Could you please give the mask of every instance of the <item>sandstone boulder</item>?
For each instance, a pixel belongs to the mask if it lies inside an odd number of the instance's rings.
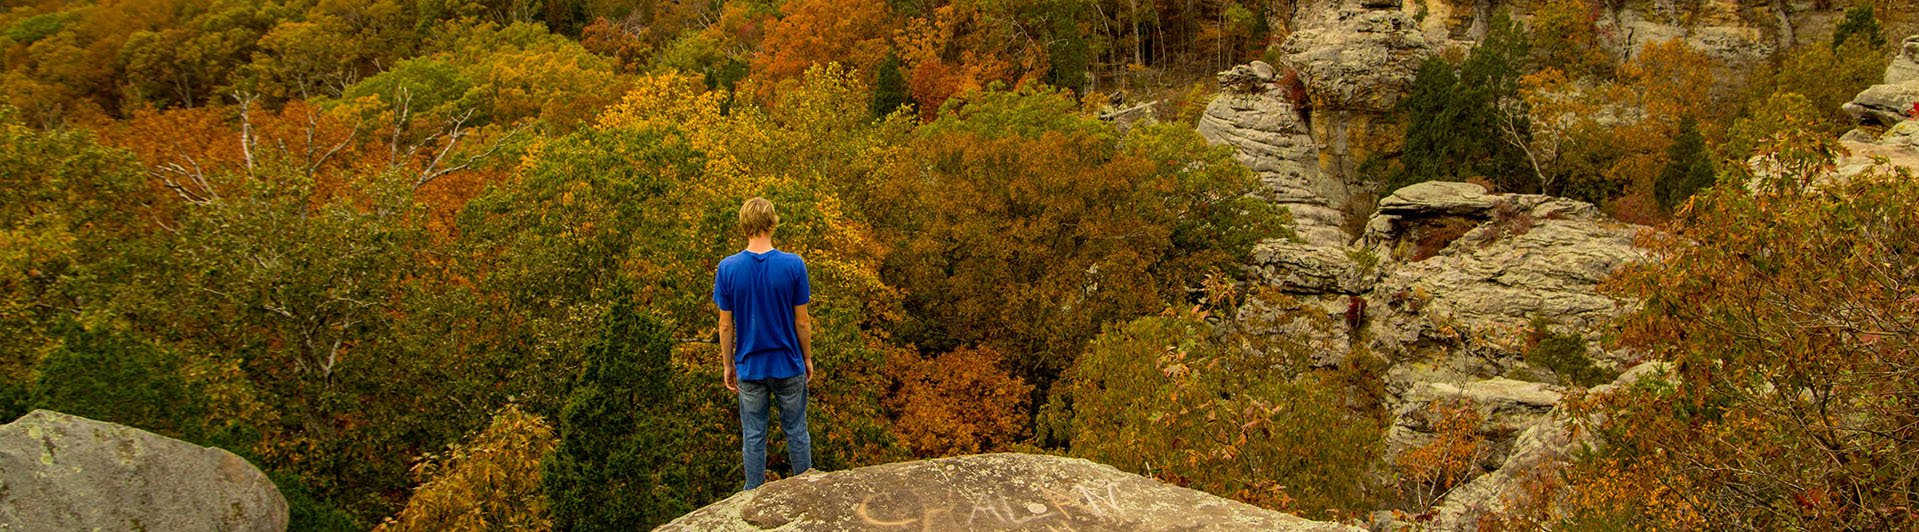
[[[1289,37],[1282,46],[1287,64],[1299,72],[1316,107],[1385,113],[1393,110],[1406,94],[1421,61],[1434,50],[1411,17],[1399,9],[1339,9],[1323,24],[1302,28]]]
[[[280,531],[288,527],[288,505],[267,476],[245,460],[225,450],[191,444],[130,427],[40,409],[0,428],[0,530],[183,530]]]
[[[1352,527],[1309,520],[1153,480],[1082,459],[1002,452],[880,465],[842,471],[808,474],[769,483],[755,490],[742,492],[669,522],[660,529],[701,531],[913,529],[948,530],[1358,530]]]
[[[1895,124],[1906,119],[1915,102],[1919,102],[1919,81],[1872,85],[1856,95],[1853,100],[1843,106],[1843,110],[1852,116],[1862,124],[1885,125]]]
[[[1472,183],[1431,181],[1410,185],[1400,189],[1380,200],[1377,212],[1390,215],[1481,215],[1492,208],[1494,198],[1487,194],[1485,187]]]

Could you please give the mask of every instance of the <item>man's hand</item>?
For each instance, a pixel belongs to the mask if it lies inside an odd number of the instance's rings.
[[[724,369],[723,381],[725,385],[732,393],[739,393],[736,370],[730,366]]]
[[[811,385],[813,381],[815,373],[814,364],[810,358],[805,361],[805,367],[807,379],[806,381],[808,385]]]

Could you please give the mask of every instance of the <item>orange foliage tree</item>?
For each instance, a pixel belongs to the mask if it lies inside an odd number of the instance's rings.
[[[923,457],[976,453],[1001,449],[1026,435],[1028,396],[1032,387],[1002,369],[1004,356],[994,350],[963,348],[931,358],[921,358],[910,352],[902,352],[887,368],[899,384],[899,389],[887,398],[888,407],[897,412],[896,427],[904,444]]]
[[[887,32],[893,21],[886,3],[856,0],[794,0],[780,5],[782,16],[769,24],[751,64],[754,79],[765,83],[798,77],[812,66],[835,62],[851,66],[870,79],[872,71],[888,53]]]
[[[1602,204],[1618,217],[1643,224],[1664,217],[1653,195],[1653,182],[1667,163],[1667,151],[1687,119],[1698,120],[1701,131],[1716,131],[1724,118],[1698,103],[1712,100],[1712,65],[1708,57],[1677,40],[1648,44],[1635,58],[1617,69],[1617,77],[1609,81],[1575,77],[1552,67],[1522,78],[1521,96],[1529,107],[1532,138],[1527,148],[1549,175],[1542,176],[1556,193]]]
[[[1785,134],[1762,151],[1765,166],[1752,193],[1723,186],[1694,199],[1670,234],[1653,235],[1647,243],[1662,260],[1628,269],[1615,288],[1646,303],[1625,321],[1624,341],[1674,365],[1673,378],[1646,380],[1618,394],[1579,403],[1575,410],[1603,442],[1596,453],[1570,463],[1554,490],[1540,494],[1520,522],[1551,528],[1866,529],[1904,529],[1919,523],[1914,494],[1919,492],[1919,413],[1909,399],[1919,395],[1919,296],[1912,290],[1919,275],[1919,211],[1910,207],[1919,185],[1906,170],[1844,178],[1832,174],[1833,141],[1804,130]]]
[[[861,205],[877,235],[892,248],[882,273],[905,292],[907,317],[896,329],[901,339],[935,353],[975,344],[1013,354],[1015,375],[1044,387],[1104,324],[1150,313],[1185,295],[1209,270],[1244,257],[1254,240],[1287,234],[1281,214],[1268,203],[1251,198],[1255,180],[1223,147],[1208,145],[1187,126],[1172,124],[1139,126],[1121,136],[1111,124],[1074,112],[1074,101],[1056,90],[981,91],[934,122],[918,128],[882,170]]]

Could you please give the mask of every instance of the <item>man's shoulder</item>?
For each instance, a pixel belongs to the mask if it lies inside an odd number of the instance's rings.
[[[718,265],[719,270],[724,270],[737,264],[746,258],[746,252],[742,251],[722,258]]]
[[[799,255],[794,253],[783,251],[778,251],[775,258],[784,264],[791,266],[793,265],[804,266],[804,259]]]

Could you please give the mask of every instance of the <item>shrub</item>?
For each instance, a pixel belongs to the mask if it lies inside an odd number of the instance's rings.
[[[1464,483],[1480,472],[1480,460],[1491,451],[1490,444],[1480,432],[1480,427],[1485,421],[1485,415],[1469,400],[1459,399],[1450,401],[1439,400],[1428,404],[1424,413],[1434,432],[1431,440],[1402,452],[1393,459],[1402,507],[1412,509],[1426,509],[1436,503],[1454,487]]]
[[[1623,343],[1673,364],[1674,378],[1644,381],[1617,394],[1572,406],[1573,419],[1599,419],[1585,426],[1602,441],[1596,452],[1568,463],[1561,491],[1548,491],[1525,517],[1542,528],[1576,528],[1628,521],[1639,527],[1685,529],[1906,529],[1916,522],[1910,506],[1919,484],[1919,449],[1911,433],[1919,416],[1909,398],[1919,396],[1919,303],[1910,290],[1919,273],[1919,211],[1911,208],[1919,183],[1902,171],[1899,176],[1870,173],[1816,188],[1771,185],[1754,192],[1715,189],[1696,199],[1691,217],[1670,233],[1646,241],[1658,261],[1630,266],[1614,286],[1644,303],[1623,320]],[[1816,159],[1785,167],[1777,181],[1800,184],[1819,181],[1832,161]],[[1794,151],[1818,150],[1795,142],[1776,149]]]
[[[1617,375],[1593,364],[1588,355],[1588,344],[1583,335],[1576,333],[1559,333],[1552,331],[1552,323],[1542,318],[1535,318],[1532,323],[1532,329],[1528,336],[1529,346],[1524,356],[1528,363],[1548,369],[1567,381],[1582,386],[1593,386],[1611,381]]]

